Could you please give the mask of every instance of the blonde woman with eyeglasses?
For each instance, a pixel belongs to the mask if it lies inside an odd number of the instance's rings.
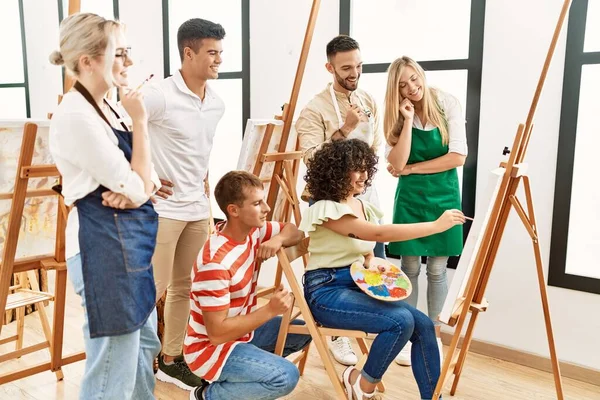
[[[69,217],[66,232],[66,254],[69,277],[77,294],[81,297],[85,313],[83,329],[86,357],[85,371],[80,386],[79,399],[154,399],[155,378],[153,372],[153,361],[161,349],[157,335],[156,298],[151,259],[155,247],[158,217],[148,197],[161,184],[151,165],[146,112],[141,93],[128,89],[128,69],[132,64],[122,25],[94,14],[84,13],[71,16],[62,21],[60,29],[60,50],[49,55],[51,63],[64,66],[76,80],[73,89],[65,94],[51,121],[50,132],[50,151],[63,178],[62,192],[66,205],[74,205]],[[119,88],[121,104],[132,120],[132,131],[121,121],[121,117],[104,97],[114,86]]]

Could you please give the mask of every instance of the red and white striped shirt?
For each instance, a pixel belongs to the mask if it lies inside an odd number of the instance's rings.
[[[190,317],[184,345],[184,355],[186,363],[195,374],[209,381],[217,380],[228,357],[238,343],[249,342],[253,336],[253,331],[236,340],[215,346],[210,343],[201,311],[215,311],[228,310],[227,318],[249,314],[257,308],[256,289],[258,275],[255,265],[256,254],[260,244],[280,232],[284,224],[277,222],[266,222],[262,229],[255,228],[249,234],[244,243],[237,242],[219,232],[224,224],[217,225],[217,233],[210,236],[199,254],[198,261],[192,271],[192,287],[190,297]]]

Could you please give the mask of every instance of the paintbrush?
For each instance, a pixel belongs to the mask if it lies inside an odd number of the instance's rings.
[[[135,89],[136,91],[140,90],[143,86],[145,84],[151,79],[153,78],[154,74],[152,74],[145,80]]]

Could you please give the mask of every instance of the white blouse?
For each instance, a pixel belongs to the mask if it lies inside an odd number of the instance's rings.
[[[436,90],[441,107],[444,109],[448,124],[449,137],[448,152],[457,153],[466,156],[468,155],[468,150],[466,136],[466,123],[460,103],[457,98],[450,94],[437,89]],[[431,130],[436,127],[429,122],[424,126],[415,112],[413,123],[413,127],[422,130]],[[386,143],[385,156],[387,158],[393,147]]]
[[[101,185],[116,193],[126,196],[136,205],[140,205],[147,201],[149,197],[145,192],[144,184],[141,178],[131,167],[118,145],[118,140],[113,131],[79,92],[72,91],[65,94],[50,123],[49,138],[49,149],[55,163],[63,178],[62,191],[66,204],[71,205],[95,190]],[[76,207],[71,211],[67,226],[66,248],[67,258],[79,253],[78,238],[78,221]],[[162,185],[152,165],[151,177],[156,189]],[[113,120],[112,111],[108,117]]]

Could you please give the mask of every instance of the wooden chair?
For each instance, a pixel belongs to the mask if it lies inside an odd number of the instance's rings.
[[[355,338],[363,355],[356,367],[361,369],[368,355],[369,348],[366,343],[366,339],[374,336],[361,331],[325,328],[316,323],[311,313],[303,294],[303,289],[297,280],[290,262],[308,254],[309,238],[304,238],[298,245],[279,250],[277,255],[280,266],[290,286],[294,301],[293,306],[282,317],[282,321],[275,350],[275,354],[282,355],[288,333],[295,334],[310,334],[322,361],[325,369],[334,387],[337,397],[341,399],[347,398],[343,383],[335,369],[334,362],[328,350],[326,340],[326,336],[339,336]],[[308,347],[292,361],[298,364],[302,376],[308,355]],[[292,325],[289,323],[300,316],[305,321],[305,325]],[[382,394],[386,390],[382,380],[377,387]]]

